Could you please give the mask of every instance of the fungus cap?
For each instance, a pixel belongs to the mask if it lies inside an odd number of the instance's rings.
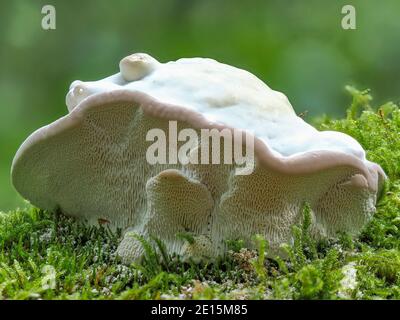
[[[194,58],[161,63],[146,54],[134,54],[121,60],[119,73],[98,81],[72,83],[66,99],[69,114],[32,133],[17,151],[12,166],[12,181],[18,192],[36,206],[50,210],[58,209],[66,214],[83,218],[93,223],[101,220],[144,236],[156,235],[166,242],[169,251],[187,255],[187,246],[174,235],[187,230],[212,247],[203,252],[224,253],[224,240],[237,237],[248,239],[256,233],[264,234],[273,249],[290,239],[291,226],[301,220],[301,208],[305,201],[310,204],[313,216],[313,232],[315,236],[333,235],[338,231],[357,232],[373,214],[377,197],[386,175],[378,165],[367,160],[363,149],[356,140],[340,132],[318,131],[297,116],[285,95],[273,90],[251,73],[210,59]],[[248,176],[231,175],[235,165],[148,164],[145,155],[150,143],[146,139],[146,133],[155,127],[166,131],[170,120],[177,121],[179,128],[192,128],[198,131],[207,128],[228,128],[251,134],[254,138],[255,170]],[[131,237],[124,237],[118,252],[128,261],[139,258],[142,252]]]

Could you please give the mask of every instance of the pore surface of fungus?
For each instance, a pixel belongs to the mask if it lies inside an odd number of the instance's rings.
[[[297,116],[285,95],[273,90],[251,73],[210,59],[194,58],[162,63],[146,54],[134,54],[121,60],[119,73],[98,81],[87,82],[73,81],[66,98],[67,115],[31,134],[18,150],[12,165],[12,181],[17,191],[34,205],[47,210],[58,210],[67,215],[81,218],[93,223],[108,221],[111,227],[124,229],[124,235],[117,252],[126,263],[139,260],[144,252],[135,234],[158,237],[164,242],[169,253],[176,253],[195,260],[213,259],[226,251],[225,240],[243,239],[249,243],[253,235],[261,233],[269,242],[272,252],[279,252],[279,244],[291,241],[291,227],[302,219],[302,205],[306,202],[311,206],[312,234],[316,237],[333,236],[339,231],[355,234],[371,218],[385,175],[378,165],[367,160],[364,151],[357,141],[342,133],[329,131],[319,132]],[[168,134],[170,121],[176,121],[178,130],[190,128],[198,132],[204,129],[238,129],[253,136],[254,167],[251,174],[239,175],[234,172],[238,164],[149,163],[146,153],[152,142],[145,138],[150,130],[159,129]],[[176,235],[184,233],[189,234],[192,240],[188,241]],[[198,140],[194,150],[204,148],[203,141]]]

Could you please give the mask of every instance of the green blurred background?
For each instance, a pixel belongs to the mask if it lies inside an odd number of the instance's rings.
[[[0,2],[0,210],[5,211],[24,204],[10,184],[9,172],[12,159],[19,145],[32,131],[66,114],[65,95],[71,80],[96,80],[117,72],[119,60],[132,52],[147,52],[161,61],[175,60],[181,57],[210,57],[251,71],[273,88],[285,92],[298,113],[308,110],[308,118],[325,113],[334,116],[342,116],[349,101],[343,90],[344,84],[354,84],[362,88],[371,87],[377,103],[388,100],[399,101],[400,95],[400,0],[380,0],[339,1],[325,0],[286,1],[186,0],[126,0],[52,1],[18,0]],[[354,4],[357,14],[357,30],[343,30],[341,26],[341,8],[346,4]],[[56,7],[57,30],[44,31],[41,27],[41,9],[46,3]]]

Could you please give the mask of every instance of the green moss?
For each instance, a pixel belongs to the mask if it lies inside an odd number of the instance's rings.
[[[389,176],[374,217],[357,238],[353,239],[345,234],[338,235],[337,239],[327,239],[316,244],[309,235],[310,215],[308,205],[304,205],[302,225],[293,227],[294,243],[284,246],[288,259],[267,259],[268,244],[261,237],[255,237],[257,251],[243,248],[243,241],[231,241],[227,244],[232,249],[227,256],[213,264],[198,265],[183,262],[176,256],[167,255],[161,242],[156,239],[148,241],[140,239],[146,251],[146,257],[142,265],[123,266],[114,253],[120,237],[120,233],[113,233],[105,227],[88,227],[68,218],[58,215],[53,215],[33,207],[0,214],[0,298],[13,299],[181,299],[236,299],[240,298],[255,299],[400,299],[400,108],[390,102],[378,107],[371,106],[372,98],[369,91],[359,91],[351,87],[346,88],[353,98],[345,119],[335,120],[325,116],[314,120],[314,125],[322,130],[336,130],[349,134],[358,140],[365,149],[369,160],[379,163]]]

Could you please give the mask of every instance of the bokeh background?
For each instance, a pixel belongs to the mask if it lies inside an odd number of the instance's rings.
[[[298,113],[309,110],[306,120],[325,113],[335,117],[343,116],[349,101],[343,89],[346,84],[353,84],[361,88],[372,88],[376,103],[392,100],[398,102],[400,98],[400,0],[354,0],[350,1],[330,0],[266,0],[254,1],[232,0],[84,0],[55,1],[16,0],[0,2],[0,211],[6,211],[25,204],[10,185],[9,171],[12,159],[20,143],[34,130],[66,114],[65,95],[71,80],[96,80],[117,72],[119,60],[132,52],[147,52],[161,61],[175,60],[181,57],[207,56],[249,70],[261,78],[271,87],[286,93]],[[341,8],[346,4],[354,4],[357,14],[357,30],[343,30],[341,26]],[[46,3],[56,7],[56,30],[45,31],[41,27],[41,9]]]

